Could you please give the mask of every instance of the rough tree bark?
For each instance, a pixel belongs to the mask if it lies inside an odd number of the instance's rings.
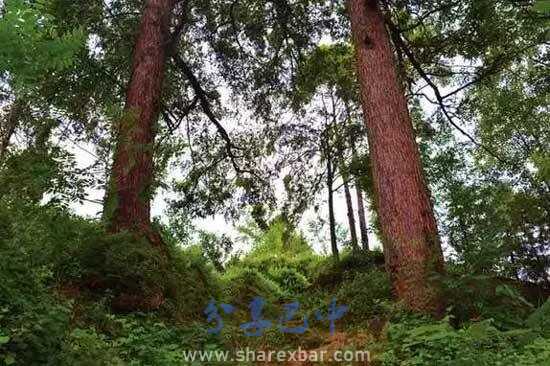
[[[356,195],[358,210],[359,223],[361,239],[362,247],[364,251],[370,251],[369,245],[368,232],[368,228],[366,222],[366,212],[365,212],[363,196],[362,191],[359,185],[356,185],[355,190],[356,188]]]
[[[132,72],[127,94],[124,117],[119,121],[117,132],[117,143],[111,175],[110,185],[105,204],[104,215],[111,232],[129,231],[145,237],[155,246],[162,246],[162,241],[159,235],[152,229],[150,215],[151,187],[154,178],[153,155],[153,145],[155,137],[163,82],[166,67],[171,15],[177,0],[148,0],[142,15],[141,22],[134,50]]]
[[[387,269],[390,274],[396,294],[409,308],[415,311],[441,315],[444,307],[439,287],[430,277],[435,272],[444,272],[444,263],[437,228],[424,175],[405,96],[398,79],[391,46],[378,0],[349,0],[349,9],[357,59],[357,67],[361,90],[362,105],[367,128],[372,165],[375,195],[380,218]]]
[[[351,193],[349,185],[346,180],[344,183],[344,190],[346,202],[348,222],[350,231],[352,249],[355,251],[359,251],[358,241],[356,229],[355,224],[355,220],[352,200]]]

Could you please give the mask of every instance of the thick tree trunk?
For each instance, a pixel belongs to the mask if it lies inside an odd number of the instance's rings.
[[[105,204],[104,216],[108,223],[110,232],[127,231],[146,236],[154,246],[162,245],[161,237],[151,229],[150,208],[154,170],[153,163],[153,148],[166,63],[169,38],[171,15],[177,0],[148,0],[144,10],[134,50],[132,73],[128,89],[124,116],[118,126],[118,138],[111,175],[110,185]]]
[[[334,194],[333,189],[334,175],[333,166],[330,158],[327,158],[327,185],[328,195],[329,217],[329,223],[331,246],[332,254],[335,260],[339,260],[339,253],[337,243],[336,230],[336,226],[334,210]]]
[[[362,248],[365,252],[370,250],[369,246],[368,229],[366,221],[366,214],[364,206],[363,196],[361,188],[357,184],[355,188],[356,190],[356,194],[358,210],[359,223],[361,239]]]
[[[347,209],[347,213],[348,221],[350,232],[352,249],[355,251],[359,251],[357,235],[355,224],[355,220],[352,200],[351,193],[349,186],[346,180],[344,183],[344,189]]]
[[[417,146],[405,96],[399,83],[392,51],[383,15],[376,0],[350,0],[350,16],[357,57],[357,65],[361,88],[362,105],[367,127],[375,193],[381,224],[387,269],[391,276],[397,296],[412,310],[440,315],[445,308],[437,284],[430,279],[433,272],[443,272],[443,257],[435,220]]]

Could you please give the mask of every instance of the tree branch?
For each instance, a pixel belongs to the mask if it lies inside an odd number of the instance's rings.
[[[179,54],[176,54],[172,57],[177,68],[183,73],[190,83],[201,106],[202,110],[216,128],[219,135],[225,142],[225,148],[227,155],[230,159],[234,169],[238,174],[247,173],[263,181],[263,178],[258,175],[255,171],[248,169],[241,168],[237,161],[239,157],[236,155],[234,150],[242,150],[242,149],[234,145],[228,133],[217,118],[212,109],[209,95],[203,88],[200,82],[191,69]]]
[[[484,150],[496,159],[502,163],[506,163],[506,161],[495,153],[490,149],[478,141],[461,127],[454,120],[448,111],[444,102],[444,98],[439,89],[426,73],[407,44],[402,39],[398,28],[389,20],[387,22],[393,40],[396,46],[400,48],[405,54],[414,68],[433,91],[439,106],[442,112],[450,124],[473,143]]]

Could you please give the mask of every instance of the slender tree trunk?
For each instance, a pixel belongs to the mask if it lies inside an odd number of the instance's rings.
[[[370,250],[369,246],[368,229],[366,221],[366,214],[364,206],[363,196],[362,191],[359,185],[356,185],[355,189],[356,191],[356,195],[358,210],[359,223],[361,239],[362,247],[365,252]]]
[[[382,230],[387,269],[391,276],[397,296],[412,310],[441,316],[444,306],[439,287],[430,277],[435,272],[443,272],[444,262],[435,219],[422,169],[419,151],[417,146],[405,96],[399,83],[392,51],[382,12],[379,7],[378,0],[350,0],[350,16],[357,57],[357,65],[361,88],[362,105],[368,134],[375,192]]]
[[[339,260],[339,253],[337,244],[336,231],[336,226],[334,210],[334,196],[333,187],[334,175],[333,166],[329,156],[327,158],[327,185],[328,195],[329,217],[329,222],[330,234],[331,246],[332,254],[335,260]]]
[[[167,51],[169,39],[171,15],[177,0],[148,0],[143,13],[134,51],[132,73],[128,89],[124,116],[118,124],[118,138],[111,175],[110,185],[105,204],[104,216],[108,223],[111,232],[127,231],[146,236],[154,246],[163,245],[160,236],[151,228],[150,207],[154,174],[153,159],[153,147],[167,57]]]
[[[23,105],[19,100],[15,100],[11,106],[9,111],[7,115],[3,121],[0,121],[0,163],[4,160],[6,154],[12,137],[17,127],[21,114],[23,110]]]
[[[347,210],[348,224],[349,224],[351,240],[352,249],[355,251],[359,251],[357,235],[355,224],[355,220],[352,200],[351,193],[349,186],[346,180],[344,183],[344,188]]]

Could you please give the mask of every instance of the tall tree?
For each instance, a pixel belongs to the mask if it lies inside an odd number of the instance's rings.
[[[356,192],[356,196],[358,209],[358,216],[360,231],[361,240],[362,248],[365,252],[370,250],[369,246],[368,231],[366,220],[366,214],[364,206],[362,190],[357,183],[355,188]]]
[[[339,252],[337,242],[336,229],[336,225],[334,209],[334,191],[333,187],[334,177],[334,169],[333,164],[329,156],[326,160],[327,168],[326,180],[327,186],[328,199],[329,221],[330,236],[331,248],[332,254],[335,260],[339,260]]]
[[[351,194],[351,192],[348,181],[344,177],[344,192],[346,201],[347,213],[348,223],[350,231],[351,241],[351,245],[353,250],[358,251],[359,249],[357,234],[355,224],[355,219]]]
[[[355,180],[355,188],[357,204],[358,216],[359,228],[361,239],[361,246],[364,251],[369,251],[369,244],[368,231],[366,211],[365,212],[363,193],[360,182],[360,180],[356,175]],[[352,152],[352,157],[354,162],[357,162],[359,158],[357,151],[355,138],[352,137],[350,140],[350,144]],[[346,113],[348,114],[348,118],[351,118],[349,108],[346,108]]]
[[[391,276],[397,296],[412,310],[440,315],[444,307],[438,286],[430,279],[433,272],[443,272],[444,263],[434,215],[427,186],[424,177],[418,147],[416,143],[406,98],[399,81],[388,33],[385,27],[384,15],[379,6],[378,0],[349,0],[349,10],[357,60],[357,69],[360,83],[362,104],[367,129],[375,192],[382,231],[387,269]]]
[[[339,169],[342,177],[344,190],[344,195],[346,203],[348,224],[350,235],[350,239],[351,246],[354,251],[359,251],[359,247],[355,222],[355,216],[354,212],[350,186],[350,177],[349,170],[345,164],[345,148],[347,147],[346,140],[351,140],[346,130],[347,123],[345,123],[337,134],[336,138],[337,152],[338,150]],[[332,99],[332,117],[335,127],[337,122],[336,108],[333,96]]]
[[[170,28],[171,14],[178,0],[148,0],[144,9],[134,50],[132,72],[128,89],[124,115],[117,127],[118,131],[117,142],[108,195],[105,203],[104,216],[108,221],[110,232],[131,231],[147,237],[154,246],[162,245],[160,237],[151,227],[150,208],[154,169],[153,164],[153,146],[158,118],[170,36]]]
[[[358,84],[353,71],[353,48],[347,43],[337,43],[330,45],[320,45],[304,57],[298,69],[292,101],[294,108],[303,112],[314,111],[328,120],[325,124],[331,126],[329,142],[335,154],[329,155],[322,149],[322,161],[332,160],[331,169],[335,176],[336,172],[343,181],[339,187],[343,187],[348,210],[347,214],[351,246],[355,250],[359,249],[350,183],[352,175],[350,169],[350,151],[352,147],[361,148],[366,148],[364,128],[357,117],[359,108],[357,88]],[[311,159],[306,163],[311,166]],[[303,140],[309,142],[311,137]],[[297,145],[298,150],[303,148]],[[327,172],[325,168],[323,175]]]
[[[355,222],[355,217],[349,182],[350,180],[350,175],[345,163],[345,150],[348,144],[346,142],[351,139],[349,138],[346,127],[349,127],[347,122],[339,129],[336,129],[337,126],[337,119],[336,105],[334,93],[331,93],[331,110],[332,122],[335,127],[335,130],[339,131],[335,134],[338,156],[339,169],[342,177],[344,190],[344,194],[346,202],[348,225],[350,233],[350,240],[351,246],[354,251],[359,251],[356,227]]]

